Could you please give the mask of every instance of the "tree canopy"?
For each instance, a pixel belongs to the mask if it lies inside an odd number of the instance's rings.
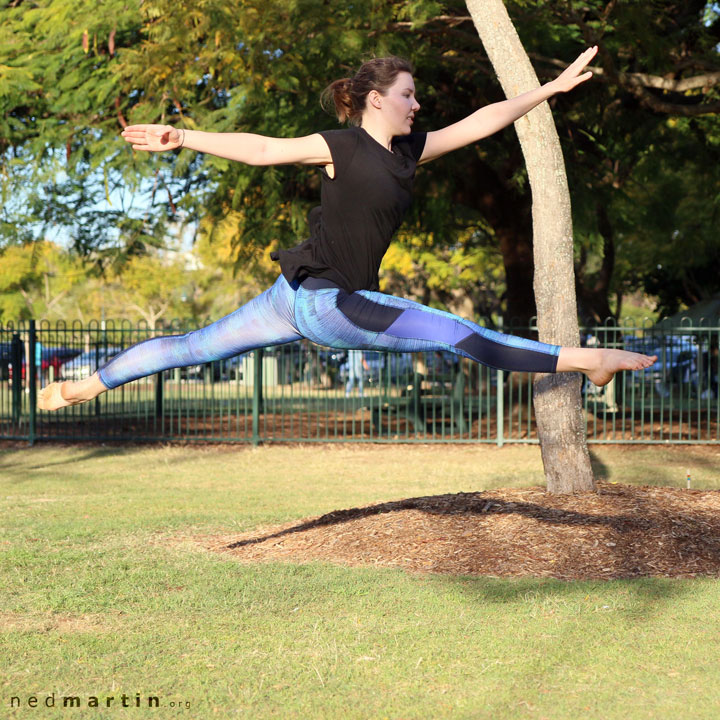
[[[421,111],[417,129],[431,130],[461,118],[480,106],[503,98],[463,2],[361,0],[343,5],[323,0],[196,0],[106,0],[102,13],[88,0],[12,0],[0,10],[0,153],[3,201],[0,213],[0,247],[23,246],[63,227],[78,251],[102,268],[120,266],[163,245],[174,225],[199,222],[199,236],[231,217],[234,227],[224,230],[238,268],[258,264],[269,244],[291,246],[304,238],[307,212],[318,201],[318,173],[307,167],[252,167],[186,151],[149,155],[132,151],[118,135],[127,123],[160,122],[217,132],[248,131],[277,136],[303,135],[338,124],[318,106],[321,90],[335,78],[348,75],[368,56],[392,53],[407,56],[416,64]],[[667,311],[718,290],[719,281],[706,271],[718,257],[713,228],[717,205],[720,18],[714,5],[707,2],[520,1],[507,5],[542,82],[551,79],[588,44],[600,45],[596,77],[577,93],[551,100],[566,159],[573,202],[578,290],[583,317],[591,320],[620,311],[618,297],[637,288],[655,293]],[[459,275],[452,270],[460,263],[468,283],[453,286],[467,293],[476,312],[500,312],[526,320],[534,313],[529,189],[516,137],[511,129],[420,169],[416,204],[389,259],[385,283],[406,292],[426,274],[433,304],[451,302],[440,279]],[[412,275],[392,272],[400,257],[411,263]],[[481,284],[482,262],[490,262],[493,272]],[[496,278],[499,261],[505,277]]]

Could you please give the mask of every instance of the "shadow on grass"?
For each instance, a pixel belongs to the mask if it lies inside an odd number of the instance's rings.
[[[675,603],[681,603],[696,591],[697,583],[707,584],[715,581],[710,578],[683,579],[660,577],[615,578],[605,581],[591,579],[570,582],[553,578],[517,577],[513,578],[469,577],[445,577],[434,579],[442,585],[451,584],[454,589],[471,604],[484,603],[500,605],[520,603],[544,603],[548,616],[553,615],[557,605],[571,604],[584,612],[613,613],[618,610],[630,613],[633,626],[648,623],[655,617],[664,613],[667,607]]]
[[[144,451],[146,448],[129,446],[121,447],[94,447],[90,448],[77,446],[71,446],[75,450],[83,450],[76,454],[70,453],[67,457],[46,462],[37,462],[37,454],[32,454],[35,448],[30,448],[19,450],[5,450],[0,446],[0,469],[4,477],[9,478],[16,482],[33,479],[26,474],[30,470],[36,470],[66,466],[99,459],[116,459],[118,455],[127,456]],[[60,445],[51,449],[61,449]],[[43,451],[50,449],[46,446]],[[63,451],[68,447],[62,446]]]
[[[609,480],[612,473],[611,469],[608,465],[604,463],[597,453],[590,449],[589,452],[593,473],[596,480]]]

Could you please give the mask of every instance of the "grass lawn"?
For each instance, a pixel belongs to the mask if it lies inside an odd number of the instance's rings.
[[[542,467],[538,447],[338,445],[247,447],[6,446],[0,446],[2,518],[0,594],[3,664],[0,679],[0,717],[147,718],[545,718],[713,718],[719,715],[720,582],[714,578],[677,579],[657,578],[585,582],[416,574],[385,568],[270,563],[251,565],[202,550],[192,541],[170,542],[180,536],[227,534],[376,502],[428,495],[543,484]],[[720,489],[720,447],[623,447],[603,446],[592,449],[597,475],[611,482],[684,486],[690,468],[694,489]],[[62,708],[65,697],[78,697],[81,708]]]

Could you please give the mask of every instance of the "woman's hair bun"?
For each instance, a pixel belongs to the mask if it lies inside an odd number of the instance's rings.
[[[352,94],[353,82],[352,78],[344,78],[333,81],[323,92],[321,99],[321,104],[324,109],[334,111],[341,123],[351,118],[355,113]]]
[[[399,73],[404,72],[413,73],[413,66],[406,60],[393,56],[388,57],[371,59],[363,64],[352,78],[343,78],[332,82],[323,92],[321,98],[321,104],[324,109],[334,112],[341,123],[348,121],[351,125],[360,125],[362,115],[365,109],[367,96],[373,89],[383,96],[394,83]]]

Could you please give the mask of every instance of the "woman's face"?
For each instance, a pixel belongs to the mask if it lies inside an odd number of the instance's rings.
[[[411,74],[407,72],[400,72],[392,86],[388,89],[385,95],[379,97],[382,113],[393,131],[393,135],[402,135],[409,134],[412,130],[413,119],[420,106],[415,97],[415,85]]]

